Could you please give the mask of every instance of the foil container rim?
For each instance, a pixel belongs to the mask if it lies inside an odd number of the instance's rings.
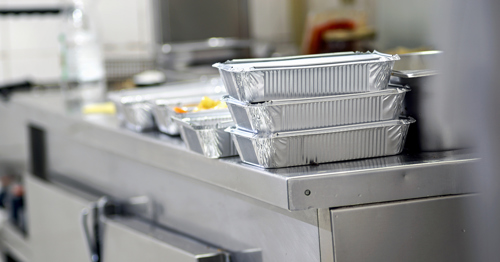
[[[234,121],[231,118],[231,114],[221,114],[220,116],[214,117],[207,116],[195,118],[181,118],[173,116],[171,118],[173,121],[181,126],[189,128],[195,130],[224,130],[229,127],[234,125]],[[231,120],[223,120],[215,124],[207,125],[201,125],[193,123],[193,121],[200,120],[217,120],[217,118],[222,118],[224,117],[228,118]]]
[[[371,52],[368,51],[364,53],[358,52],[349,55],[353,57],[363,55],[377,55],[379,58],[369,58],[362,60],[358,59],[350,61],[334,61],[324,62],[320,64],[316,63],[298,65],[276,66],[271,66],[267,67],[263,66],[252,66],[250,61],[247,66],[234,67],[239,63],[231,63],[232,59],[222,63],[216,63],[212,65],[214,67],[224,71],[237,73],[253,71],[278,70],[285,70],[307,68],[311,68],[326,67],[347,65],[351,64],[374,63],[388,62],[393,61],[400,60],[400,58],[397,54],[395,55],[385,54],[377,51]],[[327,54],[323,56],[311,57],[314,58],[323,58],[336,57],[331,55]],[[287,61],[294,60],[291,59]]]
[[[282,137],[287,137],[322,134],[341,132],[373,128],[382,127],[401,125],[408,125],[416,122],[415,118],[409,117],[402,117],[398,119],[382,121],[349,125],[319,128],[309,129],[290,131],[274,132],[262,133],[254,133],[244,129],[241,129],[235,126],[228,127],[223,131],[233,134],[253,139],[270,139]]]
[[[224,95],[220,100],[230,104],[246,107],[267,106],[279,105],[296,104],[300,104],[320,102],[325,102],[351,99],[371,97],[386,95],[396,95],[406,93],[412,90],[407,86],[397,86],[399,87],[388,88],[383,90],[370,92],[357,93],[336,95],[325,96],[311,97],[302,98],[282,99],[271,100],[263,102],[256,102],[254,103],[246,101],[242,101],[232,97],[229,95]]]
[[[168,111],[170,116],[171,115],[177,117],[181,119],[188,118],[198,118],[215,116],[222,115],[226,115],[230,114],[229,109],[225,108],[219,109],[209,109],[195,112],[179,113],[176,112],[169,107],[166,107],[162,110]]]
[[[259,58],[237,59],[228,60],[224,63],[230,64],[245,63],[259,61],[257,62],[276,61],[282,61],[298,59],[310,58],[323,57],[338,56],[349,55],[360,54],[364,52],[356,51],[345,51],[345,52],[323,53],[317,54],[299,55],[289,56],[277,57]]]
[[[437,75],[439,74],[437,70],[431,69],[423,69],[421,70],[392,70],[391,75],[396,77],[405,78],[416,78],[432,76]]]
[[[148,100],[147,102],[159,107],[167,106],[177,104],[182,104],[182,101],[180,102],[173,102],[175,101],[186,100],[191,99],[195,100],[195,98],[201,99],[201,97],[206,96],[212,99],[219,99],[223,96],[229,94],[226,92],[220,92],[222,93],[204,95],[200,95],[178,96],[166,98],[159,98]]]

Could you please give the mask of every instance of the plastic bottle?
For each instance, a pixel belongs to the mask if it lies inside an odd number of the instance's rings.
[[[71,105],[82,105],[99,102],[103,101],[106,90],[106,83],[104,61],[96,27],[91,18],[90,0],[72,0],[72,5],[63,13],[63,23],[60,36],[61,50],[61,66],[62,70],[61,79],[61,88],[67,102]]]

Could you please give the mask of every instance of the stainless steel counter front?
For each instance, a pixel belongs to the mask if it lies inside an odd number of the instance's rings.
[[[479,161],[471,153],[456,151],[411,155],[405,154],[394,156],[319,165],[276,169],[264,169],[242,163],[237,156],[218,160],[210,159],[188,151],[179,137],[170,137],[157,132],[135,133],[121,127],[114,116],[104,115],[82,115],[78,112],[70,113],[64,106],[62,98],[58,92],[46,92],[35,94],[19,94],[13,97],[9,103],[10,108],[24,119],[24,123],[30,123],[40,126],[49,132],[103,152],[109,153],[137,161],[141,163],[208,183],[267,203],[288,210],[299,210],[336,207],[428,197],[469,193],[478,191],[474,188],[472,166]],[[99,180],[86,175],[76,179],[99,185]],[[60,170],[64,170],[65,163],[61,163]],[[70,150],[63,154],[72,154]]]

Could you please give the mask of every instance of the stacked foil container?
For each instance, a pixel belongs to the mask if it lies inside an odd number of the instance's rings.
[[[379,53],[344,52],[331,54],[277,58],[233,60],[213,65],[219,69],[222,80],[228,93],[223,99],[227,104],[235,125],[226,129],[231,135],[237,150],[243,162],[267,168],[274,168],[313,164],[398,154],[402,151],[408,127],[414,120],[410,118],[399,118],[405,93],[410,90],[401,86],[388,86],[393,64],[400,57]]]
[[[229,133],[223,132],[226,127],[234,125],[228,109],[210,109],[193,112],[180,113],[175,111],[174,108],[198,104],[204,95],[213,100],[219,100],[223,95],[227,94],[219,77],[205,81],[201,81],[170,84],[162,87],[149,88],[111,92],[108,94],[108,98],[115,103],[117,110],[117,116],[123,126],[137,132],[145,132],[155,130],[171,135],[180,135],[190,150],[210,158],[215,158],[238,155],[236,149]]]
[[[189,103],[198,103],[203,96],[208,96],[214,99],[220,99],[226,92],[220,78],[213,78],[206,81],[183,82],[170,84],[164,86],[129,90],[114,91],[108,93],[108,99],[114,103],[117,109],[117,116],[122,125],[131,130],[138,132],[143,132],[153,130],[157,128],[170,135],[179,135],[178,129],[170,119],[170,112],[163,111],[168,109],[163,105],[177,105]]]

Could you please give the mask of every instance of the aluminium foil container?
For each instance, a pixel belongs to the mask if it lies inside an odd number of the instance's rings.
[[[150,104],[144,103],[129,103],[121,105],[121,116],[119,117],[123,125],[128,129],[138,132],[142,132],[153,129],[156,127],[154,119],[151,113],[152,108]]]
[[[218,68],[225,87],[230,96],[241,101],[256,102],[261,102],[279,99],[301,98],[365,92],[382,90],[386,88],[390,78],[392,68],[395,61],[399,60],[399,56],[380,53],[343,52],[338,53],[276,58],[231,60],[223,63],[217,63],[212,66]]]
[[[410,117],[402,119],[326,128],[264,134],[254,133],[232,127],[225,130],[231,134],[241,159],[244,162],[266,168],[274,168],[314,164],[347,160],[393,155],[399,154],[403,148],[409,125],[416,121]]]
[[[203,155],[208,158],[218,158],[237,155],[237,151],[229,133],[223,131],[228,127],[234,125],[230,114],[220,114],[218,115],[201,117],[199,118],[179,118],[173,117],[174,122],[180,127],[180,131],[181,137],[190,150]]]
[[[220,78],[214,78],[206,81],[202,81],[175,83],[157,87],[135,89],[129,90],[114,91],[108,93],[108,99],[115,104],[117,111],[117,116],[120,121],[125,127],[134,131],[141,132],[156,128],[156,123],[152,111],[153,107],[149,101],[160,99],[178,100],[182,98],[197,96],[200,100],[202,96],[221,95],[227,94]]]
[[[345,125],[380,121],[397,119],[400,114],[405,94],[410,89],[406,88],[390,88],[380,91],[363,93],[321,97],[298,99],[290,99],[276,100],[260,103],[255,103],[243,102],[225,95],[222,100],[226,102],[237,127],[241,129],[245,129],[254,132],[262,132],[267,133],[271,132],[288,131]]]
[[[176,122],[173,121],[172,117],[180,118],[197,118],[207,116],[217,115],[224,114],[229,114],[228,109],[211,109],[195,112],[179,113],[175,112],[173,108],[176,106],[182,107],[182,106],[190,104],[198,104],[202,97],[200,96],[195,96],[193,97],[189,97],[174,99],[160,99],[152,101],[148,104],[152,107],[152,113],[155,120],[157,126],[160,131],[169,135],[179,135],[180,131],[179,127]],[[214,96],[207,96],[214,100],[218,100],[222,97],[219,94]]]

